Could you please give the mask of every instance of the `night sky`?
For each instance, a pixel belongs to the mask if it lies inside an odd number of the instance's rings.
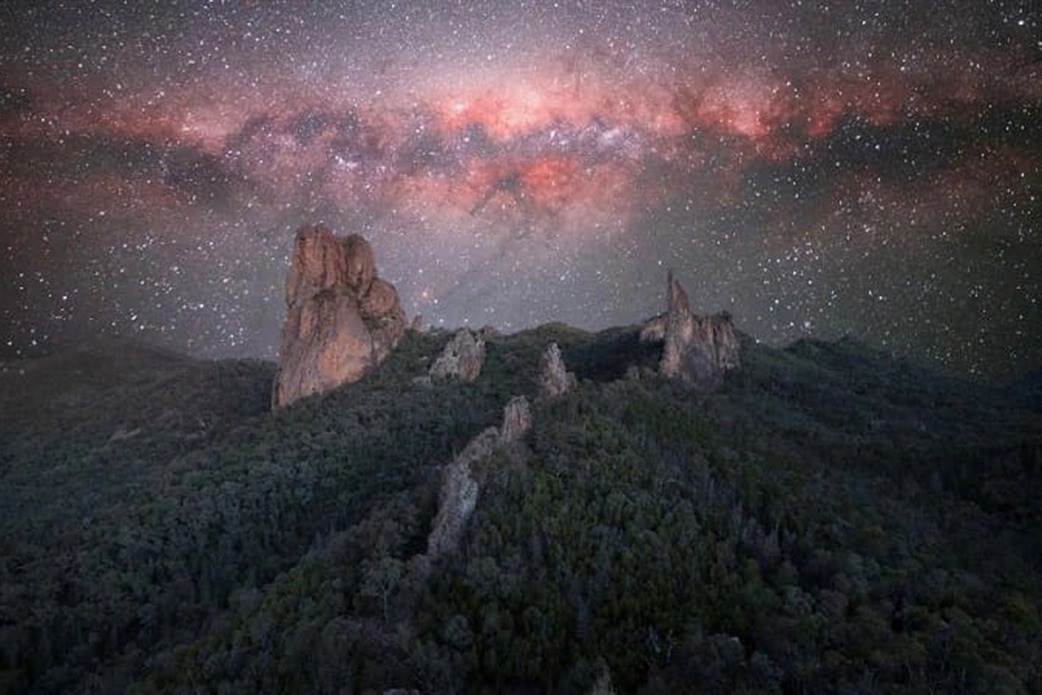
[[[591,329],[638,322],[663,309],[666,269],[676,271],[698,312],[732,311],[738,328],[768,343],[849,335],[931,365],[983,377],[1007,377],[1042,364],[1042,19],[1038,2],[941,1],[817,2],[448,2],[187,2],[5,1],[0,11],[0,357],[28,356],[99,335],[132,335],[197,355],[274,357],[284,311],[283,284],[295,230],[309,221],[367,236],[374,246],[380,275],[396,284],[406,312],[434,326],[491,325],[510,331],[556,320]]]

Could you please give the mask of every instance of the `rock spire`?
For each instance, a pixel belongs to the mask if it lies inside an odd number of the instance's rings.
[[[304,226],[298,231],[286,286],[287,315],[280,338],[279,365],[273,396],[274,407],[285,406],[305,396],[326,391],[361,378],[365,371],[385,359],[404,334],[405,321],[394,286],[377,277],[373,252],[369,243],[358,234],[339,238],[324,226]]]
[[[642,341],[663,342],[663,352],[659,367],[661,373],[670,376],[676,376],[699,390],[711,390],[717,388],[723,383],[724,373],[740,365],[740,339],[727,312],[702,318],[690,311],[687,294],[671,271],[668,275],[668,305],[666,313],[649,321],[642,331],[641,336]]]
[[[558,345],[555,341],[549,345],[541,356],[538,377],[539,392],[542,397],[551,400],[564,395],[576,384],[576,378],[574,374],[567,371]]]

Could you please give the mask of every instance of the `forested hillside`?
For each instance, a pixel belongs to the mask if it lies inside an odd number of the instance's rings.
[[[1042,532],[1042,415],[1036,376],[1002,390],[925,371],[854,342],[803,341],[781,351],[744,339],[741,365],[716,392],[704,394],[654,373],[658,355],[630,327],[592,334],[552,325],[514,335],[489,337],[487,362],[476,382],[431,382],[422,378],[449,336],[446,332],[410,333],[389,359],[358,382],[272,413],[269,408],[274,366],[257,362],[201,362],[132,344],[95,345],[48,358],[0,365],[0,692],[361,692],[405,688],[428,692],[587,692],[610,679],[618,692],[1038,692],[1042,687]],[[505,402],[519,394],[532,400],[532,428],[519,446],[496,454],[458,551],[431,561],[424,555],[445,466],[485,427],[500,423]],[[579,384],[557,401],[539,399],[535,381],[541,352],[555,340]]]

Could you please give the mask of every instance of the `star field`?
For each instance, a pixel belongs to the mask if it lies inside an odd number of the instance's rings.
[[[492,324],[509,331],[556,320],[587,328],[633,323],[661,311],[668,267],[686,284],[696,312],[731,310],[740,329],[767,342],[846,335],[961,373],[1004,378],[1042,363],[1042,19],[1031,2],[386,2],[99,2],[5,2],[0,12],[0,355],[26,356],[99,334],[135,335],[202,356],[274,356],[284,311],[282,287],[295,229],[321,221],[340,233],[360,232],[372,240],[381,276],[396,284],[405,309],[431,325]]]

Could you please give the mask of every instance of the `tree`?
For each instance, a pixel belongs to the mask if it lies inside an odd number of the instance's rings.
[[[404,571],[404,562],[389,556],[384,556],[376,560],[368,563],[363,571],[363,579],[361,589],[362,595],[379,598],[381,602],[383,621],[388,623],[388,600],[402,578]]]

